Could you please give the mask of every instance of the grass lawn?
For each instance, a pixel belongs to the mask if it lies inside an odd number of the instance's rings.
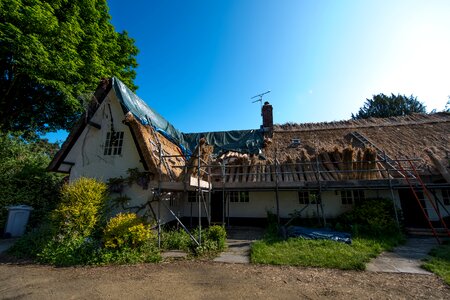
[[[287,265],[344,269],[365,270],[365,265],[371,258],[375,257],[385,250],[390,250],[404,240],[401,236],[380,239],[354,238],[351,245],[328,240],[308,240],[297,238],[291,238],[287,240],[281,240],[267,239],[255,242],[252,246],[251,253],[251,261],[254,263],[264,264]]]
[[[434,273],[443,278],[446,283],[450,285],[450,243],[447,243],[439,246],[430,252],[431,258],[422,266],[426,269]]]

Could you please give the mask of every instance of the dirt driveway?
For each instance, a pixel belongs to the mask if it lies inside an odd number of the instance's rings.
[[[434,275],[395,274],[288,267],[266,266],[190,261],[181,261],[168,263],[127,266],[66,268],[56,268],[44,266],[0,264],[0,298],[5,299],[126,299],[168,299],[172,298],[187,299],[243,299],[270,298],[291,299],[295,298],[316,299],[328,298],[353,299],[381,299],[385,298],[402,299],[450,299],[450,288]]]

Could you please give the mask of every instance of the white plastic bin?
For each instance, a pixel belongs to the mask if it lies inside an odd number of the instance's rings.
[[[25,232],[26,227],[29,218],[30,212],[33,208],[29,206],[25,205],[18,205],[16,206],[12,206],[8,207],[9,214],[8,215],[8,219],[5,232],[5,235],[11,235],[11,237],[17,237],[22,236]]]

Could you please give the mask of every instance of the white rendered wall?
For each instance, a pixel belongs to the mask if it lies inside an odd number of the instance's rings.
[[[269,191],[263,191],[261,192],[249,192],[249,202],[229,202],[229,209],[230,217],[249,218],[267,218],[267,211],[276,214],[276,203],[275,192]],[[340,191],[323,191],[322,197],[324,213],[326,218],[334,218],[347,211],[352,209],[354,205],[348,205],[342,204]],[[299,203],[298,195],[297,191],[279,191],[280,215],[281,218],[288,218],[295,210],[299,211],[306,206]],[[368,190],[364,192],[366,198],[392,198],[390,190]],[[302,217],[309,218],[317,216],[317,205],[311,204],[301,213]],[[191,203],[185,201],[183,210],[181,213],[185,216],[191,216]],[[198,203],[192,203],[192,217],[198,217]],[[397,194],[393,193],[398,207],[400,207]],[[202,206],[202,216],[205,216],[205,211]]]
[[[71,182],[80,177],[86,177],[95,178],[101,181],[105,182],[110,178],[119,177],[128,178],[127,169],[136,168],[140,171],[144,171],[143,165],[140,161],[140,157],[128,126],[122,123],[124,119],[124,114],[119,102],[113,90],[111,90],[90,121],[101,125],[101,130],[89,125],[88,124],[68,154],[64,161],[75,163],[70,170],[70,175],[69,179]],[[111,109],[114,131],[119,132],[124,131],[122,151],[121,155],[104,155],[104,149],[107,133],[111,131],[111,118],[109,106]],[[132,206],[141,205],[153,197],[151,188],[146,190],[134,183],[131,187],[126,184],[122,193],[132,200],[126,206]],[[174,219],[166,209],[161,209],[161,218],[162,222],[168,222]],[[120,194],[113,193],[110,198],[116,198]],[[118,208],[114,213],[120,212]],[[153,205],[156,212],[157,206]]]

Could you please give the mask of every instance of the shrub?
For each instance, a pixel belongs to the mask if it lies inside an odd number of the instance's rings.
[[[148,241],[139,247],[135,248],[124,247],[119,249],[106,248],[102,249],[99,253],[99,264],[123,264],[144,263],[159,262],[161,258],[159,250],[154,242]]]
[[[181,229],[177,230],[167,231],[162,231],[162,248],[167,249],[188,251],[197,256],[206,256],[204,255],[212,256],[225,249],[226,245],[226,231],[224,227],[215,225],[206,229],[202,229],[202,242],[200,246],[198,246],[193,242],[188,233]],[[199,229],[197,228],[192,231],[192,235],[197,238],[199,234]]]
[[[388,199],[367,199],[360,204],[355,206],[352,210],[341,215],[337,220],[338,221],[337,228],[347,230],[351,230],[353,234],[357,235],[378,236],[389,234],[398,233],[398,229],[395,218],[395,213],[393,207],[392,200]]]
[[[0,185],[2,189],[2,194],[0,198],[0,232],[3,232],[6,225],[8,211],[7,207],[12,205],[25,204],[33,207],[34,209],[31,213],[29,221],[29,227],[36,227],[46,219],[49,212],[55,208],[58,198],[58,194],[61,184],[62,176],[59,174],[47,172],[46,169],[50,161],[50,157],[53,153],[57,146],[49,143],[44,140],[27,142],[20,138],[8,133],[0,133]]]
[[[43,263],[46,263],[58,266],[64,266],[95,264],[98,261],[97,254],[100,249],[99,243],[95,240],[79,236],[62,236],[60,235],[55,238],[51,239],[44,247],[41,252],[37,254],[38,260]]]
[[[224,249],[225,249],[226,243],[226,232],[225,227],[217,225],[213,225],[215,226],[210,226],[206,231],[205,236],[205,240],[210,241],[211,241],[217,245],[217,250],[220,251]]]
[[[162,248],[170,250],[178,250],[189,251],[193,246],[193,242],[190,237],[189,234],[182,229],[177,229],[179,230],[162,231],[161,238],[161,244]]]
[[[141,246],[150,239],[152,235],[149,227],[143,224],[142,220],[134,213],[124,213],[126,214],[119,213],[117,216],[110,219],[104,230],[104,235],[103,237],[105,248],[123,248],[125,247],[134,248]]]
[[[28,258],[32,259],[36,258],[52,237],[54,232],[53,228],[48,224],[44,224],[39,227],[34,229],[27,233],[19,239],[16,242],[8,251],[8,253],[16,257],[21,258]]]
[[[225,249],[226,245],[226,231],[224,227],[215,225],[202,230],[202,238],[201,245],[196,247],[192,249],[193,253],[197,256],[214,256]],[[198,235],[198,228],[194,230],[193,234],[196,238]]]
[[[101,217],[104,212],[107,196],[107,185],[92,178],[80,178],[75,181],[62,187],[60,195],[61,199],[57,209],[53,211],[52,216],[55,227],[59,229],[61,234],[66,235],[78,235],[82,237],[88,237],[99,222]]]
[[[40,262],[47,263],[59,266],[64,266],[95,263],[98,261],[97,254],[100,249],[100,243],[91,236],[97,228],[104,212],[107,196],[107,188],[105,184],[94,179],[86,178],[80,178],[75,181],[62,187],[60,194],[60,202],[58,206],[52,213],[52,218],[53,234],[37,254],[37,257]]]

